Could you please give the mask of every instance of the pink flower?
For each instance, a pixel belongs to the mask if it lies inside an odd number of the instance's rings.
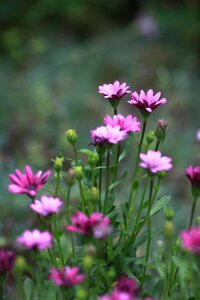
[[[39,190],[44,186],[48,179],[51,174],[50,170],[46,172],[42,175],[42,171],[39,171],[35,174],[34,175],[30,167],[31,166],[26,166],[25,169],[25,174],[23,174],[20,170],[16,169],[14,174],[10,174],[9,177],[13,184],[9,184],[8,188],[9,192],[17,194],[26,194],[30,197],[35,197],[38,191]]]
[[[182,246],[184,248],[190,252],[194,253],[198,255],[200,255],[200,227],[194,227],[190,229],[182,232],[180,235]]]
[[[88,217],[82,212],[77,210],[76,214],[71,217],[71,220],[73,225],[67,225],[66,228],[68,231],[82,233],[80,234],[86,235],[92,233],[94,233],[95,238],[101,238],[105,237],[108,233],[108,229],[110,221],[107,217],[106,219],[103,214],[95,212],[90,215],[90,217]],[[97,227],[101,225],[102,225],[103,229]],[[100,229],[101,233],[98,230]]]
[[[49,279],[55,282],[57,284],[55,285],[66,287],[71,287],[80,283],[85,280],[85,276],[82,274],[77,273],[79,272],[79,271],[78,267],[74,267],[72,268],[68,266],[65,267],[59,270],[52,268],[50,271],[50,275]]]
[[[37,229],[31,231],[28,230],[24,231],[22,235],[17,238],[17,242],[25,247],[25,248],[37,250],[45,250],[51,247],[53,238],[51,234],[48,232],[47,231],[41,232]]]
[[[153,90],[151,89],[149,89],[145,95],[145,93],[142,89],[140,92],[140,94],[139,94],[136,92],[131,93],[131,100],[128,101],[128,103],[134,105],[140,110],[145,110],[150,113],[159,106],[167,102],[167,99],[165,98],[159,99],[161,95],[161,93],[159,92],[154,95],[153,94]]]
[[[9,272],[11,272],[14,267],[15,261],[15,254],[10,250],[0,249],[0,276],[3,275],[4,275]]]
[[[98,92],[101,94],[103,94],[104,98],[111,100],[120,100],[126,93],[130,93],[129,86],[126,86],[126,82],[125,82],[121,84],[120,83],[119,81],[116,81],[112,84],[104,84],[101,86],[99,86],[99,88]]]
[[[100,300],[132,300],[137,298],[135,298],[137,295],[137,289],[138,291],[137,285],[134,279],[129,278],[125,276],[121,276],[116,285],[111,295],[105,295],[101,297],[100,296]]]
[[[196,134],[196,138],[199,143],[200,141],[200,129],[199,129]]]
[[[186,170],[186,173],[185,174],[189,179],[193,187],[200,187],[200,166],[198,166],[194,167],[190,165]]]
[[[110,224],[110,219],[108,218],[103,218],[103,220],[93,228],[93,234],[96,239],[100,239],[108,237],[112,232],[112,226]]]
[[[121,131],[120,128],[120,126],[113,127],[109,125],[105,126],[96,127],[98,128],[97,129],[89,131],[95,145],[97,145],[103,143],[116,144],[120,141],[124,139],[125,139],[126,135],[127,135],[125,131]]]
[[[47,215],[59,212],[60,208],[61,207],[63,203],[62,202],[59,198],[48,197],[43,195],[42,197],[41,195],[41,200],[39,200],[35,199],[33,203],[30,205],[31,209],[35,211],[37,213],[44,216],[48,216]]]
[[[172,159],[169,157],[163,156],[162,158],[161,153],[162,152],[158,151],[148,150],[147,154],[142,153],[140,154],[140,158],[142,161],[139,165],[152,173],[156,173],[162,171],[167,171],[171,169],[172,168],[172,164],[171,163]]]
[[[124,115],[118,114],[112,117],[108,115],[104,118],[104,123],[113,127],[119,126],[121,131],[125,131],[126,133],[133,132],[140,132],[140,128],[141,124],[140,122],[137,122],[137,118],[136,117],[132,117],[132,115],[128,115],[127,117],[122,116]]]

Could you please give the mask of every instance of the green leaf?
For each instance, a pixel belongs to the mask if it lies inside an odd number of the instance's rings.
[[[109,187],[109,191],[116,187],[117,186],[126,178],[128,174],[128,171],[127,168],[121,176],[120,179],[112,183]]]
[[[86,148],[83,148],[78,151],[80,152],[87,155],[88,156],[95,154],[94,153],[94,152]]]
[[[157,213],[166,206],[169,201],[170,201],[171,197],[170,195],[166,195],[157,200],[153,207],[152,208],[150,214],[151,216]]]
[[[26,278],[24,281],[24,290],[26,295],[26,299],[28,300],[32,300],[33,294],[34,285],[32,280],[30,278]]]
[[[128,154],[130,147],[130,143],[127,139],[127,142],[124,149],[120,155],[119,158],[119,162],[121,162]]]

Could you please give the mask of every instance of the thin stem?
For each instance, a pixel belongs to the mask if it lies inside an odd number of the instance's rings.
[[[120,141],[117,145],[116,158],[116,163],[115,161],[116,166],[115,166],[113,178],[112,182],[114,182],[116,178],[117,174],[119,160],[120,152],[120,147],[121,149]]]
[[[75,145],[73,145],[74,152],[75,158],[76,167],[78,164],[78,159],[77,150]]]
[[[142,293],[146,271],[149,258],[150,247],[151,243],[151,230],[150,213],[152,204],[153,186],[154,182],[153,178],[151,178],[150,185],[149,198],[149,202],[147,214],[147,244],[146,249],[145,264],[143,270],[141,284],[141,293]]]
[[[197,198],[194,197],[193,200],[192,208],[191,211],[189,224],[188,229],[190,229],[192,225],[195,211],[196,206],[197,202]]]
[[[69,212],[70,212],[69,208],[70,196],[71,191],[71,187],[68,187],[67,193],[66,206],[66,211],[67,221],[70,222],[70,216]]]
[[[145,187],[144,188],[142,197],[139,208],[138,207],[138,211],[136,219],[136,226],[137,226],[139,219],[142,208],[144,201],[145,197],[148,184],[149,178],[149,176],[146,181]]]
[[[106,188],[104,202],[104,208],[103,210],[104,214],[106,213],[107,203],[108,198],[109,186],[109,175],[110,159],[110,153],[108,149],[106,159]]]
[[[114,115],[117,115],[118,111],[117,113],[117,107],[114,107]]]
[[[60,181],[60,172],[56,172],[56,184],[54,196],[56,198],[58,196]]]
[[[3,300],[3,283],[1,283],[0,286],[0,300]]]
[[[83,212],[87,211],[86,210],[84,197],[83,193],[81,180],[78,180],[79,188],[80,195],[81,205]]]
[[[99,158],[99,203],[98,208],[99,206],[99,212],[101,212],[101,200],[102,186],[102,155],[100,155]]]
[[[137,173],[139,162],[139,157],[141,150],[143,142],[146,129],[147,124],[147,120],[144,119],[143,124],[141,139],[140,140],[138,150],[136,161],[135,167],[132,180],[131,189],[129,199],[129,208],[130,208],[132,200],[132,198],[134,191],[134,185]]]
[[[158,151],[160,145],[160,141],[158,140],[157,140],[155,148],[155,151]]]

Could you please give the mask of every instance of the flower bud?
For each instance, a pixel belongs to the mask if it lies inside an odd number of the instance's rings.
[[[99,155],[97,153],[93,153],[88,156],[88,161],[89,165],[94,166],[96,166],[99,160]]]
[[[75,145],[77,141],[78,135],[77,137],[76,130],[72,129],[68,129],[70,130],[67,130],[65,134],[66,134],[68,142],[73,145]]]
[[[78,288],[76,291],[76,299],[79,300],[87,300],[87,291],[82,288]]]
[[[27,263],[24,257],[20,255],[19,256],[18,255],[16,259],[15,268],[16,270],[21,272],[22,271],[26,270],[27,266]]]
[[[168,207],[167,207],[164,212],[165,216],[168,221],[171,221],[174,217],[174,212],[172,208]]]
[[[150,131],[146,137],[146,141],[149,146],[154,140],[155,136],[155,132],[154,131]]]
[[[164,234],[167,239],[169,239],[173,238],[174,234],[174,225],[172,221],[167,221],[164,226]]]
[[[62,170],[64,159],[64,157],[59,158],[61,157],[56,157],[54,161],[53,159],[54,164],[54,168],[56,172],[60,172]]]
[[[91,187],[90,194],[91,192],[90,196],[91,194],[91,200],[95,202],[96,201],[99,199],[99,190],[95,187]]]
[[[107,275],[109,279],[114,279],[116,276],[116,272],[114,268],[112,267],[111,266],[107,272]]]
[[[83,175],[83,167],[81,166],[77,166],[75,167],[76,179],[80,181],[82,179]]]
[[[89,255],[86,255],[83,259],[83,264],[84,268],[88,270],[92,268],[91,267],[93,266],[93,257]]]
[[[0,249],[0,275],[6,275],[6,273],[11,272],[14,266],[15,262],[15,254],[10,250]]]
[[[91,244],[87,246],[85,250],[85,253],[90,256],[92,256],[96,254],[96,247],[93,245]]]
[[[157,124],[157,127],[155,133],[156,136],[159,141],[163,142],[165,138],[166,134],[166,130],[168,126],[168,121],[164,120],[165,119],[160,119]]]
[[[74,169],[72,167],[67,173],[66,182],[69,187],[70,187],[74,184],[76,173]]]

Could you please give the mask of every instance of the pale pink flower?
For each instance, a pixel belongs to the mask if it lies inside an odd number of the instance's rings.
[[[200,141],[200,129],[199,129],[196,134],[196,138],[199,143]]]
[[[103,94],[104,98],[111,100],[120,100],[126,93],[130,93],[129,86],[126,85],[126,82],[125,82],[121,84],[120,83],[119,81],[115,81],[113,84],[109,83],[110,84],[104,84],[101,86],[99,86],[99,88],[98,92],[101,94]]]
[[[47,231],[41,232],[37,229],[35,229],[32,231],[27,230],[22,233],[22,235],[17,238],[17,242],[25,247],[25,248],[37,250],[45,250],[51,247],[53,238],[51,234],[48,232]]]
[[[59,270],[53,268],[50,270],[50,274],[49,279],[55,282],[57,284],[55,285],[66,287],[71,287],[80,283],[85,280],[85,278],[84,274],[79,273],[79,271],[78,267],[71,267],[67,266]]]
[[[137,121],[137,119],[136,117],[132,117],[132,115],[129,115],[125,117],[121,114],[117,114],[112,117],[108,115],[104,118],[104,123],[113,127],[119,126],[121,131],[125,131],[126,133],[135,132],[140,132],[141,128],[140,130],[141,123]]]
[[[11,272],[14,267],[15,261],[15,254],[10,250],[0,249],[0,276],[3,275],[4,275],[9,272]]]
[[[8,187],[9,192],[17,194],[26,194],[30,197],[35,197],[37,193],[46,183],[51,173],[50,171],[45,172],[42,176],[42,171],[39,171],[35,174],[34,175],[30,167],[31,166],[26,166],[25,169],[25,174],[21,172],[21,171],[17,169],[15,170],[15,174],[10,174],[9,177],[13,184],[9,184]]]
[[[145,110],[150,113],[159,106],[167,102],[167,99],[165,98],[160,99],[161,94],[162,93],[158,92],[154,95],[153,94],[153,90],[151,89],[149,89],[145,95],[145,93],[142,89],[140,92],[140,94],[139,94],[136,92],[131,93],[131,100],[128,101],[128,103],[134,105],[140,110]]]
[[[81,234],[85,235],[90,234],[94,234],[98,236],[97,238],[103,238],[108,233],[105,229],[105,226],[108,231],[108,228],[110,221],[107,217],[106,219],[103,214],[95,212],[90,215],[89,217],[84,214],[83,212],[79,211],[77,211],[75,215],[71,216],[72,225],[67,225],[66,228],[68,231],[81,233]],[[102,223],[103,223],[103,227],[101,235],[98,231],[98,226]],[[96,228],[96,232],[95,230]]]
[[[96,239],[100,239],[108,237],[112,232],[112,226],[110,224],[110,219],[108,218],[103,218],[103,220],[93,228],[93,234]]]
[[[191,164],[186,170],[186,173],[185,174],[189,179],[193,187],[200,187],[200,166],[193,167]]]
[[[41,195],[41,200],[39,200],[35,199],[33,203],[30,205],[31,209],[35,211],[37,213],[44,216],[48,216],[47,215],[59,212],[61,205],[62,207],[63,202],[58,198],[48,197],[44,195],[42,197]]]
[[[171,163],[172,159],[169,157],[163,156],[162,158],[161,153],[162,152],[158,151],[148,150],[147,154],[142,153],[140,154],[140,158],[142,161],[139,165],[152,173],[156,173],[162,171],[167,171],[171,169],[172,168],[172,164]]]
[[[113,127],[109,125],[105,126],[102,126],[98,127],[94,130],[92,130],[90,131],[90,135],[92,138],[95,145],[101,144],[103,143],[116,144],[124,139],[125,139],[126,135],[127,135],[125,131],[121,131],[120,128],[120,126]]]
[[[194,253],[198,255],[200,255],[200,227],[192,227],[191,229],[184,231],[180,234],[181,241],[182,245],[182,247],[190,252]]]

